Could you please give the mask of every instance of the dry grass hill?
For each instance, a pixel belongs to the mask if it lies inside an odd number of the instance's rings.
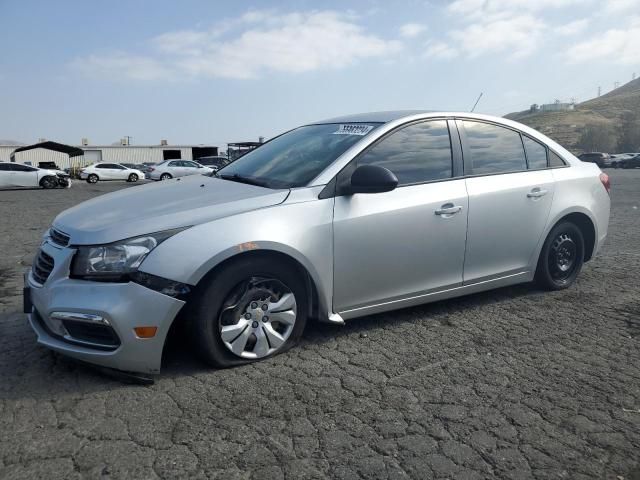
[[[518,121],[538,130],[547,135],[570,150],[577,152],[581,151],[579,139],[587,126],[602,127],[607,131],[611,131],[611,135],[619,135],[623,121],[624,116],[634,116],[636,120],[640,119],[640,77],[602,96],[577,104],[574,111],[548,112],[537,112],[531,113],[527,110],[508,114],[507,118]],[[617,137],[611,140],[615,144]]]

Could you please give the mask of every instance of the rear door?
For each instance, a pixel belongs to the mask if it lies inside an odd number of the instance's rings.
[[[95,172],[101,180],[112,180],[114,176],[113,168],[111,168],[111,164],[105,163],[95,165]]]
[[[349,182],[352,171],[359,165],[380,165],[395,173],[399,181],[398,187],[390,192],[371,194],[338,195],[335,200],[334,213],[334,311],[339,312],[346,318],[359,308],[398,300],[461,284],[467,224],[467,197],[464,179],[456,177],[461,169],[459,144],[452,150],[447,120],[427,120],[402,127],[387,135],[363,152],[338,177],[338,183]]]
[[[0,187],[7,187],[12,186],[13,177],[14,173],[11,168],[11,165],[8,163],[0,163]]]
[[[467,243],[464,267],[464,283],[468,284],[517,273],[528,271],[532,268],[533,256],[546,224],[550,210],[555,186],[551,172],[548,168],[547,150],[545,146],[515,130],[489,123],[472,120],[458,120],[463,145],[466,182],[469,200]]]
[[[181,165],[181,161],[175,160],[168,162],[167,169],[168,173],[170,173],[175,179],[175,177],[179,177],[184,175],[184,173],[183,169]]]

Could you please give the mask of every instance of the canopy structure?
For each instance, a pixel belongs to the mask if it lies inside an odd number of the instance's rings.
[[[84,151],[80,148],[55,142],[50,141],[43,142],[17,148],[11,153],[10,158],[10,162],[15,162],[15,154],[19,152],[35,149],[41,148],[63,153],[67,154],[70,158],[84,155]]]
[[[238,158],[248,152],[256,148],[262,144],[262,142],[235,142],[233,143],[227,143],[228,147],[227,151],[229,159],[234,160]]]

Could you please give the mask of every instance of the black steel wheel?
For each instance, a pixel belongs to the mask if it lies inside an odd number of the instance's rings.
[[[536,279],[540,285],[547,289],[556,290],[567,288],[572,285],[580,272],[584,261],[584,239],[581,231],[574,223],[564,222],[555,226],[546,239],[540,254],[536,274]]]

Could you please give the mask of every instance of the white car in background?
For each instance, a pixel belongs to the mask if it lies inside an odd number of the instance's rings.
[[[81,169],[80,178],[87,181],[89,183],[96,183],[100,180],[125,180],[128,182],[136,182],[141,179],[145,179],[145,174],[140,170],[126,167],[120,164],[112,163],[98,163]]]
[[[22,164],[10,162],[0,162],[0,188],[23,187],[41,187],[47,189],[59,187],[70,187],[71,183],[69,175],[61,171],[50,169],[44,169]]]
[[[151,168],[147,175],[151,180],[163,180],[196,174],[209,175],[215,171],[212,168],[206,167],[194,161],[177,159],[179,160],[169,160],[161,163]]]

